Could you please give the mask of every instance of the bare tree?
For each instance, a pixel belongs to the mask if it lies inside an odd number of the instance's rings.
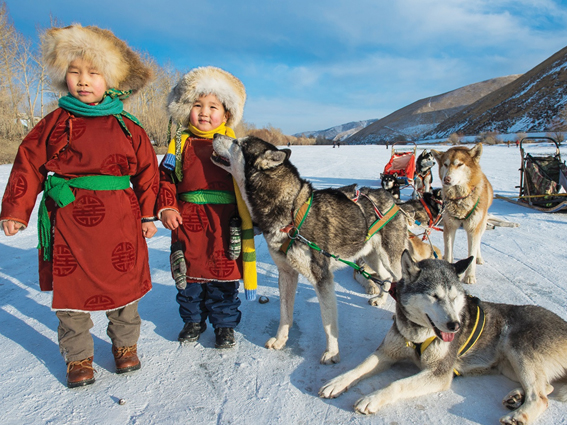
[[[18,36],[17,32],[9,19],[7,7],[5,2],[0,2],[0,99],[2,115],[0,117],[0,134],[3,138],[7,138],[11,139],[15,137],[21,138],[23,135],[23,128],[19,120],[18,107],[22,98],[22,93],[15,81],[16,65],[16,59],[18,48],[17,44]]]
[[[145,64],[151,68],[154,74],[154,80],[141,90],[126,103],[126,108],[139,119],[150,138],[156,146],[166,146],[169,141],[167,138],[169,118],[166,108],[166,103],[167,97],[173,86],[180,77],[180,73],[168,67],[167,68],[160,66],[149,54],[145,53],[141,55]]]

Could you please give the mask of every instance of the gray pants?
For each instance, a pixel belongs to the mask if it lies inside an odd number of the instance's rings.
[[[90,313],[62,310],[55,312],[59,319],[58,336],[60,350],[66,362],[77,361],[90,357],[94,355],[94,342],[90,330],[93,326]],[[140,333],[141,319],[138,313],[138,301],[129,305],[119,309],[105,312],[109,320],[107,330],[107,334],[115,347],[124,347],[131,346],[137,343]]]

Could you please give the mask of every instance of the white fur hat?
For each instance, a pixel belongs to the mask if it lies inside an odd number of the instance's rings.
[[[109,88],[115,88],[121,90],[131,90],[135,92],[141,89],[152,77],[152,71],[142,63],[139,56],[124,42],[116,37],[111,31],[92,26],[82,27],[79,23],[63,28],[52,28],[46,31],[42,39],[43,58],[47,68],[47,72],[55,88],[64,92],[68,91],[66,83],[66,74],[69,64],[77,58],[81,58],[91,63],[104,77]]]
[[[224,106],[230,116],[227,121],[227,126],[234,128],[239,123],[242,118],[246,95],[244,86],[240,80],[231,74],[219,68],[210,66],[196,68],[185,74],[168,95],[167,104],[167,109],[174,120],[184,126],[188,126],[190,111],[195,101],[202,95],[214,94]]]

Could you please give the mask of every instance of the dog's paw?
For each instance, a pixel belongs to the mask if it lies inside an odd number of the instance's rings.
[[[366,294],[371,295],[381,294],[380,293],[380,287],[373,282],[369,281],[368,281],[366,285]]]
[[[517,412],[513,412],[500,418],[500,423],[504,425],[525,425],[529,423],[529,420],[526,414]]]
[[[278,339],[274,337],[271,337],[265,344],[265,348],[279,350],[285,347],[287,340],[287,339]]]
[[[476,258],[476,264],[480,265],[484,264],[484,259],[483,261],[482,257],[478,256]]]
[[[368,303],[373,306],[377,307],[381,307],[386,303],[387,295],[387,294],[388,293],[384,292],[379,295],[376,296],[369,299]]]
[[[335,398],[348,390],[348,382],[341,376],[333,379],[325,384],[321,388],[318,393],[320,397],[329,399],[330,398]]]
[[[354,406],[354,410],[358,413],[367,415],[368,414],[373,414],[377,412],[381,406],[380,407],[379,398],[370,395],[362,398],[357,401]]]
[[[476,282],[476,277],[473,275],[469,275],[471,276],[465,276],[464,281],[464,283],[469,284],[475,284]]]
[[[326,365],[338,363],[340,362],[340,356],[339,352],[337,352],[333,353],[328,351],[325,351],[322,356],[320,360],[320,363]]]
[[[525,395],[523,389],[517,388],[506,395],[502,401],[504,406],[511,410],[515,410],[523,404]]]

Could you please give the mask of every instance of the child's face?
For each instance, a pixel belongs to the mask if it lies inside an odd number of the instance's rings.
[[[107,85],[105,80],[101,73],[93,67],[90,63],[81,58],[77,58],[70,63],[66,75],[66,81],[69,92],[74,97],[85,103],[94,104],[98,104],[102,99],[104,94],[107,89]]]
[[[228,113],[226,112],[224,107],[214,94],[210,94],[205,96],[201,96],[193,105],[191,110],[189,119],[191,124],[201,131],[210,131],[215,129],[228,120]]]

